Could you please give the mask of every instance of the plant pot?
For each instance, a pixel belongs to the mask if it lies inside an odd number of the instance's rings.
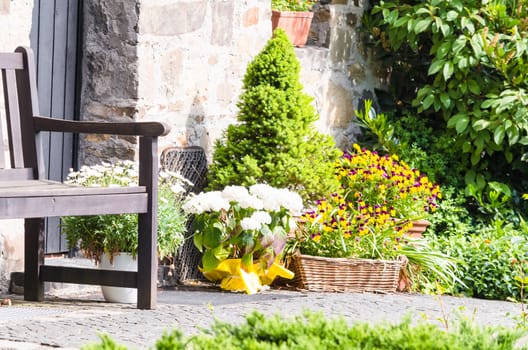
[[[133,271],[137,271],[137,259],[133,258],[131,254],[122,252],[117,254],[113,258],[113,263],[111,264],[107,255],[108,254],[103,254],[99,265],[99,269],[112,270]],[[137,303],[137,288],[129,288],[105,286],[101,286],[103,295],[106,301],[118,303]]]
[[[413,222],[413,224],[412,228],[410,228],[406,234],[411,237],[416,238],[422,238],[425,231],[430,224],[430,222],[422,219],[423,220],[418,220]]]
[[[293,256],[292,263],[290,269],[294,271],[295,275],[294,280],[299,288],[306,289],[311,291],[334,292],[346,292],[350,291],[359,292],[394,292],[397,288],[400,272],[404,262],[400,260],[381,260],[350,258],[332,258],[312,256],[299,254]]]
[[[272,31],[278,28],[282,28],[286,33],[293,45],[297,47],[302,47],[306,44],[308,37],[313,16],[313,12],[298,12],[280,11],[272,10]]]

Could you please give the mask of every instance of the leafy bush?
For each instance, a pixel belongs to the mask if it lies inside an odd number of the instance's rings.
[[[521,287],[515,278],[519,275],[519,267],[517,263],[528,260],[528,228],[524,222],[517,228],[511,223],[507,224],[498,220],[493,223],[495,224],[482,228],[480,233],[470,235],[458,234],[433,238],[435,246],[452,257],[465,262],[459,266],[459,278],[466,286],[458,285],[450,292],[457,293],[462,293],[470,296],[491,299],[501,299],[518,298],[521,294]]]
[[[504,183],[512,189],[512,200],[516,201],[526,186],[527,165],[525,161],[528,141],[528,123],[525,117],[528,112],[528,27],[526,3],[506,0],[480,2],[469,0],[446,1],[436,0],[419,1],[406,0],[402,1],[374,1],[372,10],[364,22],[385,63],[392,67],[391,88],[383,103],[392,107],[394,120],[410,115],[413,121],[424,120],[425,125],[431,128],[441,143],[420,144],[418,148],[430,155],[443,154],[447,165],[443,176],[458,179],[448,184],[461,188],[465,184],[471,184],[476,193],[484,193],[488,182],[493,181]],[[441,178],[434,176],[428,167],[419,167],[437,182],[446,185]],[[441,175],[443,165],[435,161],[430,169]],[[414,129],[416,134],[430,134],[430,128]]]
[[[402,322],[395,324],[384,323],[375,325],[360,322],[350,326],[343,318],[329,319],[318,313],[307,312],[302,316],[286,319],[279,316],[266,317],[256,311],[246,317],[246,322],[240,325],[235,325],[217,321],[210,329],[204,330],[198,335],[188,338],[183,337],[179,329],[165,334],[156,343],[156,349],[205,349],[210,350],[243,349],[315,349],[334,349],[367,350],[381,349],[388,350],[415,349],[441,350],[460,349],[469,350],[518,349],[515,343],[522,333],[497,327],[477,327],[464,320],[457,322],[446,331],[426,321],[413,326],[410,318],[405,318]],[[99,348],[95,345],[84,349],[117,349],[116,343],[109,343],[107,339]]]
[[[228,127],[223,138],[216,141],[212,163],[208,171],[209,189],[219,190],[228,185],[250,186],[256,183],[265,183],[278,188],[288,188],[298,193],[305,199],[316,199],[337,189],[338,185],[333,174],[333,162],[340,156],[331,137],[317,132],[312,124],[318,117],[311,103],[313,99],[305,94],[299,80],[300,66],[292,46],[283,30],[279,29],[274,32],[274,36],[249,65],[244,80],[243,93],[240,98],[238,119],[239,123]]]

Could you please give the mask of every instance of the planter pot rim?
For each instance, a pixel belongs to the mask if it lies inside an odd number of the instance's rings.
[[[314,13],[313,12],[305,11],[286,11],[272,10],[272,15],[276,16],[293,17],[300,17],[313,18]]]

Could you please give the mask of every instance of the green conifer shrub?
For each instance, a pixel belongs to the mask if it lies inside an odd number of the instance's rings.
[[[291,43],[283,30],[279,29],[274,32],[274,36],[248,66],[244,80],[243,91],[239,103],[238,123],[228,127],[223,136],[216,143],[211,166],[208,174],[209,190],[220,189],[227,185],[251,185],[257,183],[266,183],[275,187],[285,187],[296,191],[306,200],[319,198],[337,189],[338,185],[334,175],[334,163],[340,153],[331,137],[318,132],[312,124],[319,118],[311,103],[313,99],[303,92],[303,87],[299,80],[300,74],[300,66]]]

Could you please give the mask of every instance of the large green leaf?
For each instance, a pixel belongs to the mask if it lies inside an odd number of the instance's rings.
[[[220,245],[221,244],[222,236],[222,231],[217,227],[213,226],[209,226],[204,228],[203,238],[202,243],[207,249],[213,249]]]
[[[452,61],[447,61],[444,66],[443,69],[443,74],[444,78],[446,81],[451,77],[454,72],[454,66]]]
[[[215,256],[213,251],[211,250],[206,250],[203,255],[202,258],[202,263],[204,271],[208,271],[212,270],[217,267],[220,262]]]
[[[414,32],[417,34],[421,33],[427,30],[432,21],[432,19],[431,18],[427,18],[417,22],[414,28]]]
[[[505,131],[504,126],[500,125],[495,129],[493,137],[494,141],[497,145],[501,145],[505,135]]]
[[[477,130],[475,131],[480,131],[485,129],[489,127],[491,123],[490,121],[482,119],[478,119],[480,120],[476,120],[473,124],[473,129]]]
[[[428,70],[428,75],[431,75],[436,73],[440,71],[443,67],[445,63],[445,61],[441,59],[439,59],[433,61]]]

